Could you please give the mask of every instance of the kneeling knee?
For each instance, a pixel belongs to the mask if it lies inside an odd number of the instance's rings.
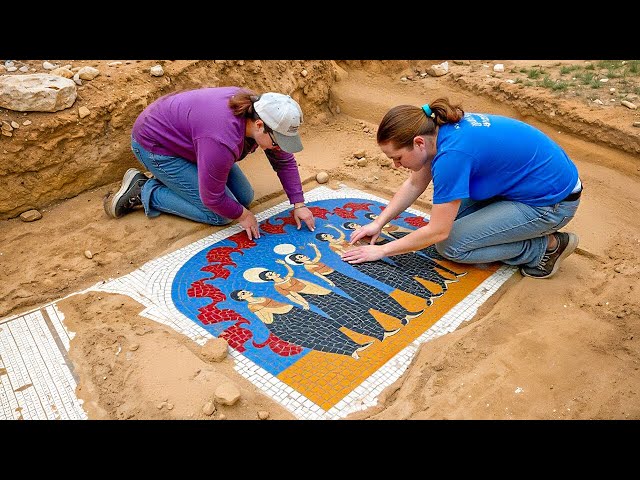
[[[455,249],[453,245],[446,242],[441,242],[436,244],[435,245],[436,251],[443,257],[448,260],[453,261],[459,260],[459,252]]]

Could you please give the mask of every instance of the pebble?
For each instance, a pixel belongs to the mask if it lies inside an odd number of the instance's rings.
[[[29,120],[25,120],[22,124],[23,126],[27,126],[32,124],[33,123]]]
[[[90,115],[90,110],[85,106],[81,106],[78,110],[79,117],[82,119]]]
[[[33,209],[20,214],[20,216],[21,220],[25,222],[30,222],[38,220],[42,218],[42,214],[37,210]]]
[[[640,122],[636,121],[638,122],[633,122],[633,127],[640,127]]]
[[[257,412],[258,417],[260,420],[264,420],[268,419],[270,415],[268,411],[267,411],[262,410]]]
[[[301,71],[301,75],[304,77],[307,77],[308,73],[306,69],[304,69]]]
[[[150,73],[151,75],[156,77],[160,77],[164,75],[164,71],[161,65],[156,65],[150,68]]]
[[[233,405],[239,400],[241,395],[239,390],[237,386],[230,382],[225,382],[217,387],[214,394],[215,401],[224,405]]]
[[[634,109],[633,110],[637,109],[637,106],[633,103],[626,100],[622,100],[621,103],[621,104],[630,109]]]
[[[93,255],[91,251],[89,250],[85,250],[84,252],[84,256],[88,259],[92,259],[93,257]]]
[[[203,414],[210,416],[216,411],[214,402],[210,401],[203,405],[202,410]]]
[[[329,176],[327,172],[323,171],[320,171],[316,176],[316,181],[321,184],[322,184],[326,183],[329,179]]]
[[[15,129],[19,128],[20,126],[17,122],[13,121],[11,121],[11,126]]]
[[[20,71],[24,73],[28,72],[29,71],[29,67],[25,65],[25,66],[20,67],[19,70]]]

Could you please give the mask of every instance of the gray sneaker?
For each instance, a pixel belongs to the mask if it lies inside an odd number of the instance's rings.
[[[579,241],[579,236],[573,233],[555,232],[556,239],[558,240],[558,244],[555,250],[551,252],[546,252],[539,264],[535,267],[521,267],[520,271],[522,275],[534,278],[548,278],[555,274],[560,266],[561,262],[575,250]]]
[[[142,186],[149,178],[136,168],[129,168],[126,172],[123,178],[120,189],[113,195],[111,191],[104,197],[103,202],[104,210],[110,217],[117,218],[121,217],[132,210],[137,207],[142,206],[141,195]]]

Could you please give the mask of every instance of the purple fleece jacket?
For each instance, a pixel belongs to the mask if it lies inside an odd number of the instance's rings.
[[[147,150],[156,154],[180,157],[197,164],[200,196],[204,205],[216,213],[230,219],[237,219],[242,213],[243,206],[225,194],[225,187],[229,172],[234,163],[256,150],[257,144],[253,139],[245,137],[246,118],[234,116],[228,105],[228,99],[238,91],[240,87],[217,87],[178,92],[161,97],[149,105],[139,116],[133,126],[132,137]],[[280,150],[267,149],[265,153],[280,181],[291,203],[305,201],[299,173],[294,155]]]

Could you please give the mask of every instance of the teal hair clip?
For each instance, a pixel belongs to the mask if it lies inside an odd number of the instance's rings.
[[[422,107],[422,109],[428,117],[432,117],[432,111],[429,105],[430,104],[424,104]]]

